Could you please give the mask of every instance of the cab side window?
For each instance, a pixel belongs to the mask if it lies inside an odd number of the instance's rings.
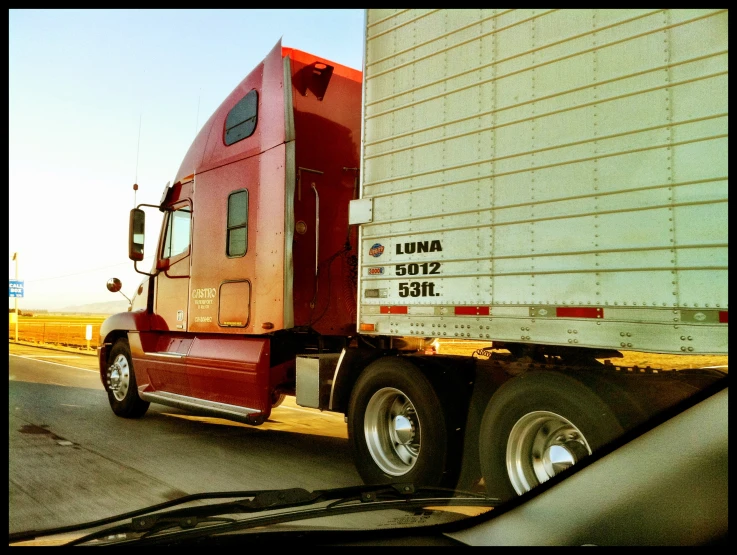
[[[190,246],[191,236],[191,209],[187,206],[168,213],[165,242],[163,247],[162,258],[168,259],[187,252]]]
[[[248,223],[248,192],[245,188],[234,192],[228,196],[227,215],[227,257],[240,257],[245,255],[247,251],[248,241],[247,225]]]

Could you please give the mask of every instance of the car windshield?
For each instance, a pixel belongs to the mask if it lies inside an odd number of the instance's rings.
[[[509,10],[11,10],[10,19],[9,545],[347,545],[723,545],[728,541],[727,9]],[[71,216],[58,226],[59,208]]]

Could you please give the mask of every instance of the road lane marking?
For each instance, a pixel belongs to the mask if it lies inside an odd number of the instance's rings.
[[[96,373],[96,374],[100,372],[97,370],[92,370],[75,366],[68,365],[50,361],[44,360],[34,355],[18,355],[10,353],[9,352],[9,356],[28,359],[46,363],[84,371]],[[46,355],[40,355],[43,357]]]
[[[16,356],[20,356],[32,358],[33,357],[59,358],[81,358],[81,355],[14,355]]]

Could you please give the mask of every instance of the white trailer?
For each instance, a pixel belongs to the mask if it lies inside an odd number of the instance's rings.
[[[716,9],[454,10],[370,10],[366,10],[360,198],[351,202],[348,222],[359,226],[358,349],[345,349],[340,357],[298,357],[298,404],[301,375],[315,392],[312,406],[345,412],[356,466],[366,482],[408,481],[473,487],[483,483],[488,493],[505,500],[537,486],[662,409],[725,375],[713,370],[668,372],[611,365],[622,351],[682,354],[728,354],[728,11]],[[437,339],[488,341],[478,358],[447,357],[411,350]]]
[[[354,201],[353,222],[361,224],[359,325],[383,335],[465,338],[525,344],[609,348],[668,353],[727,353],[727,282],[728,14],[726,10],[489,10],[368,10],[366,25],[361,201]]]

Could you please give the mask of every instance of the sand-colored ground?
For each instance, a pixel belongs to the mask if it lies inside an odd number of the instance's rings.
[[[717,367],[721,370],[727,371],[728,355],[695,355],[659,354],[630,351],[621,351],[624,357],[610,359],[613,364],[619,366],[631,366],[648,367],[663,369],[681,369],[711,367]],[[471,355],[475,350],[489,346],[490,342],[439,340],[438,353],[445,354]]]

